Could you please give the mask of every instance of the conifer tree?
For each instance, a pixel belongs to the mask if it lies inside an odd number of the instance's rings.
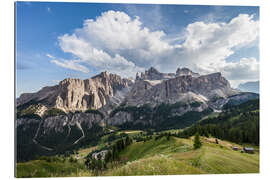
[[[126,146],[130,145],[132,140],[128,137],[130,136],[127,136],[125,140],[125,146]]]
[[[197,149],[201,147],[202,145],[201,140],[200,142],[200,138],[198,133],[198,131],[195,135],[193,147],[195,148],[193,149]]]
[[[112,156],[113,161],[114,160],[118,160],[119,156],[117,145],[115,144],[113,147]]]
[[[105,162],[107,163],[111,161],[112,159],[112,155],[111,150],[108,150],[108,151],[105,156]]]

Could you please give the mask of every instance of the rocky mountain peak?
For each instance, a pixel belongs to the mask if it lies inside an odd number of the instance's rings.
[[[109,78],[111,74],[109,72],[105,71],[103,72],[102,73],[101,71],[100,76],[105,78]]]
[[[195,73],[193,72],[189,69],[185,67],[183,68],[177,68],[176,72],[176,76],[180,76],[189,75],[196,77],[199,77],[201,75],[199,73]]]
[[[158,71],[158,70],[153,67],[152,67],[148,70],[146,70],[144,74],[142,72],[141,76],[142,78],[150,80],[156,80],[161,79],[163,74]]]
[[[109,72],[105,71],[103,72],[102,72],[99,74],[91,78],[93,79],[100,78],[109,79],[111,74]]]
[[[148,71],[146,72],[150,73],[159,74],[160,72],[156,69],[154,67],[150,67]]]
[[[159,72],[156,68],[152,67],[151,67],[143,73],[141,73],[141,75],[137,74],[136,76],[136,80],[161,80],[173,78],[175,77],[175,74],[171,73],[163,73]]]
[[[66,86],[72,84],[82,83],[83,80],[79,79],[67,78],[59,82],[59,86]]]

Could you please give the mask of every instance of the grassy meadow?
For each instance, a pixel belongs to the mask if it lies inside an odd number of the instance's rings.
[[[121,153],[121,157],[124,159],[128,159],[125,165],[104,172],[104,175],[114,175],[118,176],[131,175],[154,175],[187,174],[211,174],[244,173],[259,173],[259,155],[258,151],[254,154],[240,153],[240,151],[235,151],[231,149],[231,146],[235,146],[242,147],[239,145],[225,141],[219,140],[219,145],[211,141],[211,138],[202,138],[203,146],[197,150],[192,150],[193,141],[190,139],[182,139],[173,137],[168,141],[165,137],[157,141],[153,140],[146,142],[135,143],[130,146]]]
[[[16,176],[19,177],[53,177],[88,176],[100,175],[101,176],[114,176],[137,175],[166,175],[189,174],[211,174],[244,173],[259,173],[259,152],[258,147],[255,147],[255,154],[240,153],[240,150],[236,151],[232,150],[232,146],[242,147],[240,145],[226,141],[218,140],[219,144],[216,144],[215,138],[211,138],[201,137],[202,147],[196,150],[193,149],[193,137],[186,139],[174,137],[167,138],[163,137],[156,140],[153,138],[144,142],[134,142],[123,150],[120,154],[120,161],[109,164],[108,169],[97,172],[93,172],[87,169],[84,165],[84,157],[98,147],[92,147],[78,150],[78,154],[73,155],[69,158],[59,157],[54,159],[57,159],[49,163],[45,160],[35,160],[23,163],[17,163],[16,168],[17,169]]]

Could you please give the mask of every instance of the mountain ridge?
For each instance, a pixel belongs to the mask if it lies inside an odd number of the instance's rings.
[[[259,86],[260,82],[258,81],[247,81],[249,82],[239,84],[237,88],[242,91],[244,91],[258,93],[260,92],[259,88],[260,84]]]
[[[212,101],[218,99],[226,99],[232,96],[237,95],[242,96],[243,93],[230,87],[229,81],[219,72],[203,75],[193,72],[187,68],[177,68],[176,73],[162,73],[152,67],[140,75],[137,72],[136,80],[127,79],[115,74],[111,74],[106,71],[87,79],[82,80],[80,79],[67,78],[59,82],[59,84],[54,86],[48,86],[44,87],[39,91],[35,93],[26,93],[21,95],[17,100],[17,107],[28,103],[32,101],[36,101],[46,107],[41,108],[40,112],[41,116],[48,108],[56,108],[66,112],[85,111],[89,109],[98,109],[106,111],[110,111],[121,104],[124,104],[134,106],[140,106],[144,104],[150,104],[152,107],[164,103],[172,104],[180,101],[188,103],[199,102],[215,108],[220,107],[223,101],[217,101],[220,104],[217,106],[216,101]]]

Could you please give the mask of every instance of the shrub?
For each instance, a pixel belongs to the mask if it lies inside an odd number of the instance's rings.
[[[200,107],[201,103],[196,101],[191,103],[190,102],[190,106],[196,108],[196,107]]]
[[[44,116],[45,118],[55,116],[61,115],[65,115],[67,114],[63,111],[59,109],[55,108],[50,108],[52,109],[49,109],[46,111]]]
[[[69,160],[70,163],[76,163],[77,161],[78,160],[72,157],[70,157]]]

